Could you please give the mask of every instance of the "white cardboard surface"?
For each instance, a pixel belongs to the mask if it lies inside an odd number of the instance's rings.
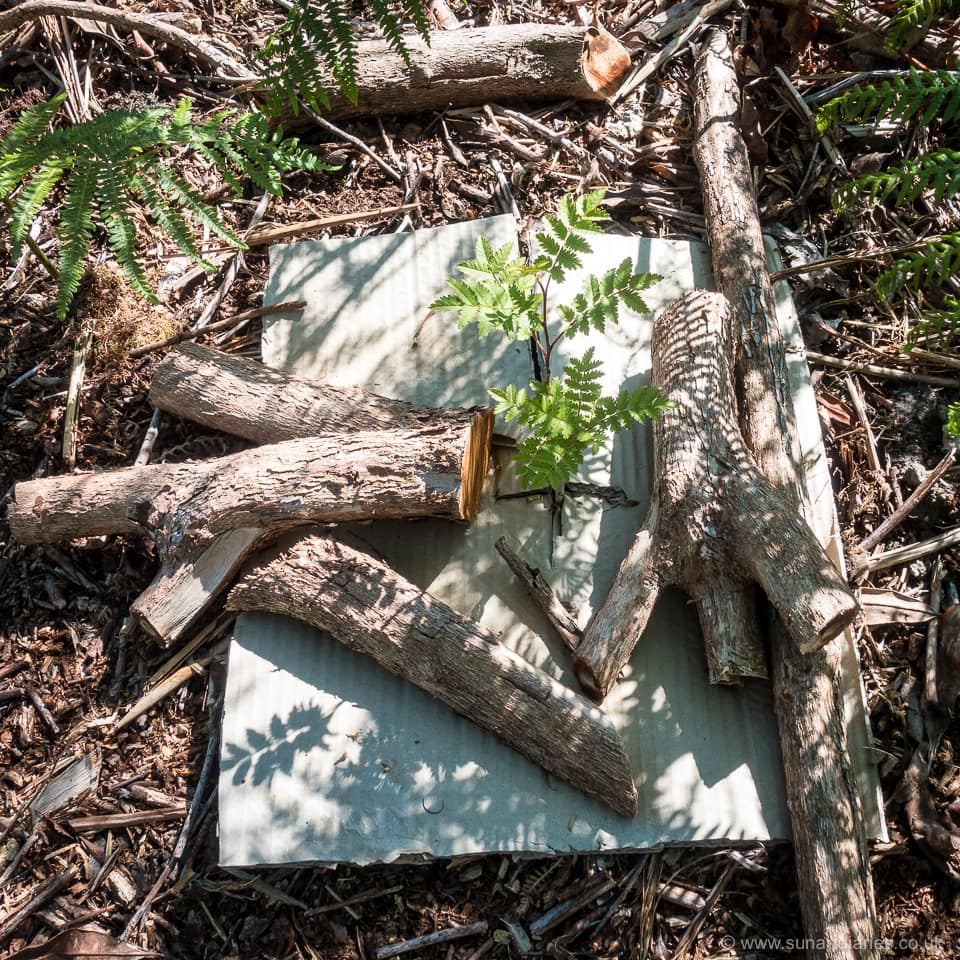
[[[553,778],[432,698],[319,632],[284,617],[240,616],[230,658],[223,732],[220,790],[221,864],[232,865],[351,861],[365,862],[498,851],[525,852],[651,848],[665,843],[764,840],[788,837],[778,738],[768,683],[755,681],[733,690],[708,685],[697,619],[681,594],[664,595],[623,679],[603,706],[623,732],[640,792],[640,813],[629,821]],[[302,317],[274,317],[264,331],[264,360],[270,365],[423,403],[465,405],[485,402],[486,384],[526,383],[533,369],[526,348],[458,329],[451,315],[423,319],[458,260],[471,256],[481,230],[496,244],[515,240],[513,219],[501,217],[397,236],[302,243],[273,248],[266,302],[307,299]],[[497,500],[497,494],[518,490],[507,450],[498,450],[478,518],[469,528],[437,521],[392,522],[352,526],[351,535],[386,558],[403,575],[487,626],[529,660],[575,688],[567,654],[492,546],[505,533],[586,621],[602,598],[643,519],[649,492],[651,454],[648,430],[639,427],[585,464],[581,479],[618,488],[637,505],[619,507],[593,496],[567,496],[558,515],[544,497]],[[604,235],[596,239],[586,270],[600,271],[630,255],[639,269],[665,275],[645,299],[655,312],[685,290],[711,286],[709,263],[702,245]],[[620,327],[569,342],[578,353],[592,343],[605,364],[610,390],[648,376],[650,320],[623,312]],[[803,358],[796,364],[804,450],[818,474],[820,520],[831,533],[833,503]],[[877,827],[876,780],[859,745],[852,758]],[[865,744],[866,730],[859,686],[848,682],[849,720],[858,745]]]

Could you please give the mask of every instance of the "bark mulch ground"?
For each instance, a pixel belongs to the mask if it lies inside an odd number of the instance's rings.
[[[643,854],[519,859],[491,856],[418,865],[246,871],[219,869],[216,864],[216,748],[224,669],[216,649],[230,633],[231,620],[215,614],[200,631],[190,678],[121,730],[118,723],[152,683],[183,665],[125,627],[129,606],[157,570],[149,543],[126,536],[28,548],[17,545],[0,519],[0,951],[35,956],[162,954],[174,957],[383,958],[388,944],[439,932],[440,942],[414,948],[417,957],[780,957],[804,948],[789,847],[673,849]],[[873,294],[874,251],[904,242],[918,226],[882,210],[834,214],[830,194],[841,176],[803,120],[776,67],[808,98],[853,71],[875,66],[829,29],[778,6],[750,3],[713,18],[732,29],[747,97],[743,122],[755,165],[763,223],[783,244],[809,350],[832,359],[906,370],[907,380],[891,380],[815,362],[812,366],[848,561],[859,566],[861,541],[917,487],[944,455],[944,409],[960,392],[911,380],[916,372],[958,379],[957,356],[939,365],[901,355],[910,307],[881,305]],[[673,238],[703,237],[698,180],[690,156],[692,44],[687,44],[623,104],[519,104],[519,120],[498,107],[343,125],[405,176],[400,186],[348,141],[308,128],[302,137],[342,167],[328,174],[287,176],[285,197],[267,205],[261,227],[418,201],[413,215],[342,226],[309,236],[354,236],[424,227],[516,209],[531,223],[567,192],[606,184],[616,229]],[[259,304],[266,277],[266,248],[243,254],[234,282],[223,282],[231,257],[213,274],[198,272],[146,227],[149,272],[164,301],[156,308],[137,299],[109,259],[95,257],[67,323],[55,320],[55,287],[31,255],[15,264],[0,246],[0,496],[21,479],[61,473],[65,403],[75,346],[93,329],[77,424],[76,468],[99,471],[132,463],[141,454],[167,463],[237,450],[238,442],[163,416],[154,437],[146,389],[163,350],[132,353],[191,326],[223,292],[209,319],[221,322]],[[947,956],[959,951],[957,863],[915,843],[907,817],[921,799],[951,833],[958,805],[960,731],[947,714],[926,793],[910,789],[913,746],[921,740],[920,693],[926,677],[927,624],[859,624],[857,634],[891,838],[872,856],[881,929],[893,956]],[[102,104],[132,108],[190,94],[202,110],[218,107],[233,94],[170,47],[115,43],[107,32],[46,19],[24,27],[0,58],[0,135],[24,107],[54,93],[71,57]],[[150,11],[192,18],[204,32],[228,39],[247,57],[284,12],[265,0],[151,3]],[[920,541],[957,524],[956,469],[937,481],[883,547]],[[864,584],[926,601],[936,569],[933,555],[869,574]],[[455,11],[475,22],[572,20],[577,8],[533,2],[510,5],[482,2]],[[230,351],[258,357],[259,319],[199,336]],[[911,145],[888,139],[837,144],[852,167]],[[619,34],[649,16],[655,4],[602,5],[600,18]],[[222,208],[237,229],[248,226],[260,199],[253,193]],[[936,560],[947,581],[956,580],[960,552],[954,547]],[[920,227],[946,230],[958,212],[945,205]],[[52,251],[55,224],[43,213],[36,240]],[[575,146],[541,137],[523,118],[546,124]],[[832,268],[806,272],[803,262],[837,256]],[[476,925],[468,938],[446,939],[455,926]],[[648,44],[636,57],[653,56],[663,44]],[[75,795],[53,792],[69,779]],[[202,185],[204,170],[187,170]]]

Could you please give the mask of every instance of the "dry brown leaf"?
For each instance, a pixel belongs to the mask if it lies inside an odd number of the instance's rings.
[[[110,934],[92,928],[78,928],[61,932],[45,943],[26,948],[10,956],[8,960],[91,960],[102,958],[136,958],[159,957],[161,954],[118,941]]]
[[[584,75],[592,90],[607,95],[615,93],[631,64],[630,54],[620,42],[600,26],[587,28],[582,64]]]

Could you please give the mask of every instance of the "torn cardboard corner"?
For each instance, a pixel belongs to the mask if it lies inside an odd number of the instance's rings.
[[[620,683],[603,704],[625,740],[640,798],[639,815],[627,820],[550,776],[432,698],[321,633],[282,616],[239,616],[230,656],[222,745],[220,792],[221,864],[228,865],[387,861],[491,852],[542,853],[653,848],[666,843],[771,840],[790,836],[770,684],[754,680],[735,690],[708,685],[697,619],[681,594],[664,596]],[[428,316],[428,307],[483,233],[496,245],[516,241],[513,218],[499,217],[399,235],[274,246],[266,303],[306,299],[301,317],[274,316],[265,326],[263,352],[268,365],[414,402],[450,406],[484,403],[487,385],[526,384],[533,374],[529,348],[462,330],[446,315]],[[495,541],[505,534],[573,607],[582,626],[600,602],[643,519],[649,495],[652,456],[648,431],[638,426],[583,465],[577,496],[567,495],[556,513],[547,497],[499,499],[520,489],[507,450],[498,448],[477,519],[469,527],[436,521],[390,521],[352,528],[354,541],[379,554],[403,576],[496,632],[504,644],[573,688],[569,654],[496,552]],[[708,257],[699,243],[598,235],[583,270],[598,273],[630,256],[638,269],[665,277],[644,296],[655,313],[684,291],[711,287]],[[592,345],[603,364],[607,391],[643,382],[648,375],[651,318],[623,312],[619,326],[561,343],[577,354]],[[815,527],[822,538],[836,543],[832,496],[805,364],[799,351],[791,371]],[[874,836],[882,831],[875,771],[868,761],[866,724],[854,648],[848,641],[844,675],[851,758]],[[779,316],[797,345],[801,342],[788,294],[780,290]],[[552,296],[556,305],[580,287],[573,275]]]

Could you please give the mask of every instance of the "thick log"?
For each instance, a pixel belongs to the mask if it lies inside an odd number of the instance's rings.
[[[801,645],[848,622],[847,590],[814,534],[796,510],[760,472],[746,448],[736,418],[731,335],[734,319],[724,295],[697,291],[681,297],[656,319],[652,341],[652,381],[673,404],[654,425],[654,491],[646,523],[619,571],[605,601],[586,630],[574,661],[578,678],[588,694],[598,700],[607,694],[629,659],[663,588],[679,585],[695,602],[703,631],[711,681],[724,682],[765,674],[753,597],[746,581],[757,581],[781,616],[791,637]],[[761,652],[760,663],[740,659],[743,650]]]
[[[416,428],[449,420],[460,422],[470,411],[426,407],[379,396],[358,388],[340,387],[269,368],[262,363],[196,344],[183,344],[170,351],[156,370],[150,388],[150,402],[165,412],[262,444],[350,430],[373,430],[404,427]]]
[[[385,668],[421,688],[547,770],[629,818],[637,812],[637,792],[621,737],[612,723],[590,703],[498,642],[493,633],[417,588],[380,561],[326,535],[308,535],[267,563],[255,565],[241,578],[228,597],[227,608],[289,615],[328,632],[343,645],[373,658]]]
[[[219,534],[244,527],[286,528],[303,523],[406,517],[432,517],[470,521],[476,513],[489,455],[493,411],[469,411],[422,427],[329,434],[263,446],[226,457],[196,463],[148,465],[101,473],[62,476],[17,484],[8,518],[14,537],[23,544],[42,543],[104,534],[154,532],[162,554],[193,552]]]
[[[861,799],[848,757],[839,673],[840,640],[832,640],[818,652],[802,656],[788,639],[783,625],[775,621],[770,632],[774,693],[797,866],[799,893],[810,957],[825,960],[878,957],[878,928]],[[717,284],[736,311],[738,368],[747,386],[738,409],[743,436],[764,475],[779,487],[783,496],[800,510],[800,468],[792,454],[794,439],[782,341],[773,312],[772,288],[766,270],[758,210],[746,147],[737,125],[740,98],[729,45],[722,31],[708,33],[695,68],[694,158],[701,174],[708,233]]]
[[[410,67],[382,41],[365,41],[358,44],[358,94],[356,104],[345,98],[333,82],[326,85],[331,107],[323,115],[338,118],[406,114],[482,104],[493,101],[542,98],[600,100],[610,91],[595,91],[585,77],[581,61],[585,32],[582,27],[541,24],[515,24],[432,33],[429,47],[415,35],[405,36],[411,59]]]

